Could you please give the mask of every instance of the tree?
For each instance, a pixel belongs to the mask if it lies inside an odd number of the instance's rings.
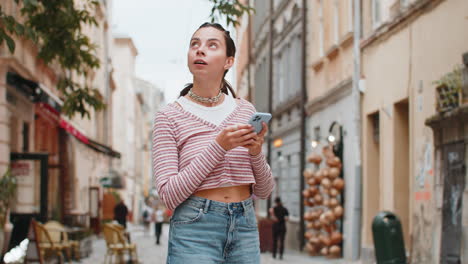
[[[101,64],[95,54],[97,46],[82,31],[84,25],[97,26],[97,22],[90,11],[99,7],[99,0],[82,0],[82,6],[75,5],[74,0],[49,0],[45,1],[35,0],[13,0],[20,8],[21,18],[17,18],[4,12],[0,5],[0,46],[5,42],[10,52],[14,53],[16,45],[13,36],[29,39],[35,43],[38,48],[38,57],[47,65],[57,62],[61,69],[57,85],[64,103],[62,110],[67,117],[72,117],[76,114],[90,118],[90,108],[99,111],[105,107],[102,96],[97,89],[74,81],[72,75],[87,77],[88,73],[99,68]],[[238,21],[243,14],[252,12],[254,9],[235,0],[209,0],[213,5],[210,16],[213,22],[225,16],[227,25],[239,25]]]
[[[238,0],[207,0],[212,2],[213,6],[210,14],[211,22],[219,21],[223,16],[225,17],[227,26],[231,24],[235,26],[241,25],[239,21],[243,14],[249,14],[254,12],[254,8],[253,8],[248,5],[242,3]]]
[[[10,51],[13,54],[16,46],[12,36],[29,39],[35,43],[38,48],[38,57],[47,65],[57,62],[62,71],[58,77],[57,89],[61,92],[64,103],[62,110],[67,116],[72,117],[77,113],[90,118],[88,106],[100,111],[105,105],[98,90],[83,84],[73,81],[71,74],[86,77],[90,71],[99,68],[99,59],[95,56],[96,47],[82,31],[84,25],[97,26],[97,22],[91,14],[90,10],[98,7],[99,2],[95,0],[84,0],[82,7],[77,7],[73,0],[49,0],[45,1],[31,0],[14,0],[20,8],[21,19],[3,12],[0,6],[0,45],[5,41]]]

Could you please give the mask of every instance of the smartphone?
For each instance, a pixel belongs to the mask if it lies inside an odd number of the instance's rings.
[[[257,112],[253,114],[248,123],[254,127],[255,131],[257,134],[260,133],[263,127],[262,126],[262,122],[268,123],[271,120],[272,116],[270,113],[265,113]]]

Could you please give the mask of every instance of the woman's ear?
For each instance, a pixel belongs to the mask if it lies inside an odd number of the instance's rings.
[[[230,56],[232,57],[228,57],[225,64],[224,69],[227,70],[231,68],[233,66],[234,62],[234,57]]]

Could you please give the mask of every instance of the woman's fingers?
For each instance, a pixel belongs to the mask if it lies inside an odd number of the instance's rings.
[[[264,137],[268,130],[268,127],[266,123],[264,122],[262,122],[262,129],[260,133],[258,134],[260,137]]]

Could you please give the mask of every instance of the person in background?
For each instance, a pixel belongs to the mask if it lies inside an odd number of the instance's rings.
[[[128,209],[125,204],[123,200],[120,200],[114,208],[114,220],[115,220],[126,229],[126,221],[128,213]]]
[[[156,244],[159,245],[160,243],[160,237],[162,232],[162,228],[164,221],[164,213],[165,213],[163,209],[164,209],[162,205],[160,204],[159,203],[156,207],[156,208],[153,215],[154,215],[155,230]]]
[[[272,227],[273,237],[273,253],[272,251],[273,258],[276,258],[277,251],[279,248],[279,258],[282,259],[284,250],[284,243],[286,232],[286,221],[288,221],[289,216],[289,212],[283,205],[279,196],[275,200],[275,206],[269,210],[271,216],[274,222]]]
[[[142,217],[145,235],[149,235],[150,225],[152,221],[153,209],[149,203],[148,199],[147,201],[146,199],[142,212]]]

